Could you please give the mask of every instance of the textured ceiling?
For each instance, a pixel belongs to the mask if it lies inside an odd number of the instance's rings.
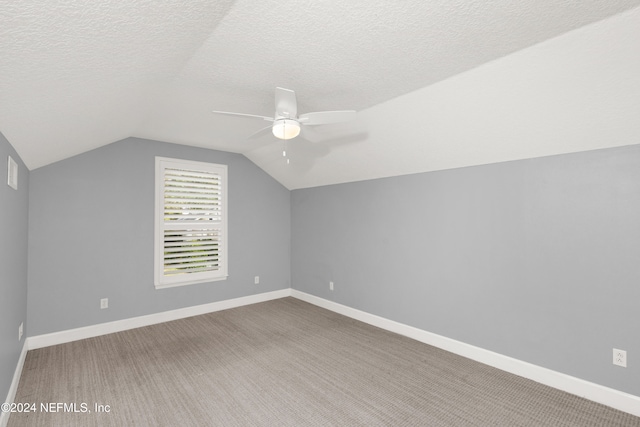
[[[243,153],[290,188],[333,183],[332,174],[345,177],[337,181],[367,179],[373,173],[358,175],[357,167],[332,153],[343,146],[356,146],[369,168],[384,164],[380,142],[366,144],[375,111],[395,99],[512,53],[639,5],[640,0],[548,0],[370,1],[254,1],[187,1],[115,0],[97,2],[85,0],[2,1],[0,12],[0,128],[31,170],[131,135]],[[276,85],[296,90],[300,112],[339,109],[363,110],[364,119],[350,127],[342,125],[318,132],[327,144],[299,141],[294,168],[273,159],[277,144],[272,137],[249,141],[245,138],[265,122],[210,114],[215,109],[271,116],[273,112],[273,91]],[[425,150],[407,143],[399,147],[408,159]],[[426,164],[424,170],[456,167],[456,163]],[[393,174],[414,173],[416,168],[396,167]],[[324,161],[322,169],[310,181],[311,168]],[[459,147],[447,157],[468,155]]]

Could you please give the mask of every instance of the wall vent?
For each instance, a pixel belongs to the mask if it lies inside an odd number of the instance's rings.
[[[8,156],[8,180],[7,182],[10,187],[16,190],[18,189],[18,166],[15,160]]]

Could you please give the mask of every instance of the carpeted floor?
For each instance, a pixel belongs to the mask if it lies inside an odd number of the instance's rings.
[[[8,426],[430,426],[640,426],[640,418],[592,402],[348,318],[292,298],[286,298],[41,349],[28,351],[15,403],[36,403],[36,412],[11,414]],[[96,412],[96,404],[110,407],[108,412]]]

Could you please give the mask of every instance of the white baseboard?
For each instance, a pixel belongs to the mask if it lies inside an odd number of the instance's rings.
[[[280,290],[199,305],[132,318],[94,325],[68,330],[35,336],[29,337],[27,341],[29,350],[75,341],[146,326],[194,316],[228,309],[286,297],[291,295],[291,288]]]
[[[26,337],[23,346],[14,374],[6,399],[1,402],[13,403],[15,398],[24,364],[26,357],[28,349],[28,343]],[[10,415],[10,412],[4,412],[0,411],[0,427],[6,427],[8,423]]]
[[[603,386],[503,355],[410,326],[330,301],[297,290],[291,289],[291,296],[329,310],[380,328],[409,337],[416,340],[462,356],[543,384],[640,417],[640,397]]]

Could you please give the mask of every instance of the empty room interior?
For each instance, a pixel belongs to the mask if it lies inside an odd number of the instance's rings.
[[[0,427],[43,425],[469,425],[640,426],[640,0],[407,2],[361,1],[121,1],[38,1],[0,4],[0,177],[0,278]]]

